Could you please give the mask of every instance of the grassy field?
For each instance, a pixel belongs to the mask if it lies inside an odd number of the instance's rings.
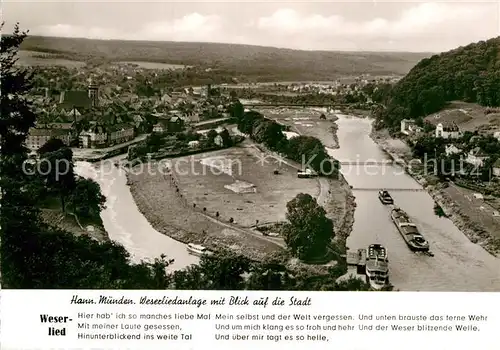
[[[104,58],[113,61],[129,61],[154,62],[209,67],[236,76],[252,77],[261,81],[326,80],[335,79],[341,76],[350,76],[362,74],[382,75],[391,74],[405,74],[418,62],[431,54],[419,53],[382,53],[315,51],[306,51],[245,45],[210,43],[163,42],[100,40],[30,36],[26,39],[21,48],[25,50],[62,54],[73,57],[76,61],[91,57]]]
[[[198,155],[194,157],[179,158],[174,161],[173,170],[179,164],[176,173],[177,182],[182,194],[189,204],[195,203],[200,208],[207,207],[207,213],[214,215],[217,211],[223,221],[228,221],[231,217],[239,225],[247,227],[255,225],[257,220],[261,223],[285,221],[286,203],[302,192],[317,196],[320,190],[317,179],[298,179],[296,173],[296,169],[285,164],[279,165],[276,160],[270,157],[261,165],[260,161],[262,152],[252,147],[241,147]],[[281,174],[276,175],[272,172],[277,168]]]
[[[484,112],[484,108],[476,104],[458,101],[454,101],[447,106],[444,110],[426,117],[426,120],[435,125],[441,122],[455,122],[462,131],[471,131],[478,130],[486,132],[499,131],[500,129],[500,113],[496,113],[485,115]]]

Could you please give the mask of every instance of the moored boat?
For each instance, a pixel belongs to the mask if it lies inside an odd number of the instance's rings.
[[[388,191],[382,190],[378,192],[379,200],[384,204],[394,204],[394,200],[393,199],[389,193]]]
[[[192,243],[188,243],[190,244],[187,244],[187,249],[190,254],[198,256],[207,255],[213,254],[207,248],[201,245],[196,244]]]
[[[365,267],[367,283],[369,283],[372,289],[379,290],[389,285],[389,265],[388,254],[387,249],[383,246],[379,244],[371,244],[366,250],[366,262]]]
[[[429,243],[423,236],[419,231],[416,225],[412,223],[407,213],[399,208],[394,208],[391,212],[391,218],[400,233],[408,246],[411,250],[416,251],[429,251]]]

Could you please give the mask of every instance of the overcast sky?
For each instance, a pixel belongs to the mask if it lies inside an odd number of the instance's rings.
[[[56,2],[38,1],[3,0],[3,19],[10,25],[17,21],[33,35],[62,36],[107,39],[219,42],[249,44],[311,50],[416,51],[437,52],[500,35],[500,0],[479,2],[447,1],[434,2],[361,0],[356,2],[326,1],[300,1],[296,2],[276,1],[223,1],[219,2],[203,1],[193,2],[167,1],[92,1],[80,2],[69,0]]]

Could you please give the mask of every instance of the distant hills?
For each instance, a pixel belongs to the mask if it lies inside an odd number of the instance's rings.
[[[106,40],[29,36],[24,42],[20,49],[56,54],[61,58],[86,61],[98,59],[112,61],[142,61],[189,65],[217,69],[238,77],[243,77],[258,81],[329,80],[340,76],[365,74],[378,75],[404,75],[420,60],[431,55],[426,53],[357,52],[306,51],[257,46],[214,43],[132,41]]]
[[[471,44],[421,60],[406,76],[397,83],[387,97],[387,109],[383,116],[385,126],[397,127],[401,120],[409,117],[420,118],[440,110],[450,101],[474,102],[483,106],[500,107],[500,36],[489,40]]]

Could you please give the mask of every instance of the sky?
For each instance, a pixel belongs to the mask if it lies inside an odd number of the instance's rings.
[[[430,2],[361,0],[357,1],[234,1],[167,1],[102,1],[88,0],[84,2],[70,1],[41,1],[3,0],[2,15],[8,29],[16,22],[33,35],[135,40],[213,42],[245,44],[308,50],[387,51],[439,52],[500,35],[500,0],[488,0],[479,2],[449,1]]]

